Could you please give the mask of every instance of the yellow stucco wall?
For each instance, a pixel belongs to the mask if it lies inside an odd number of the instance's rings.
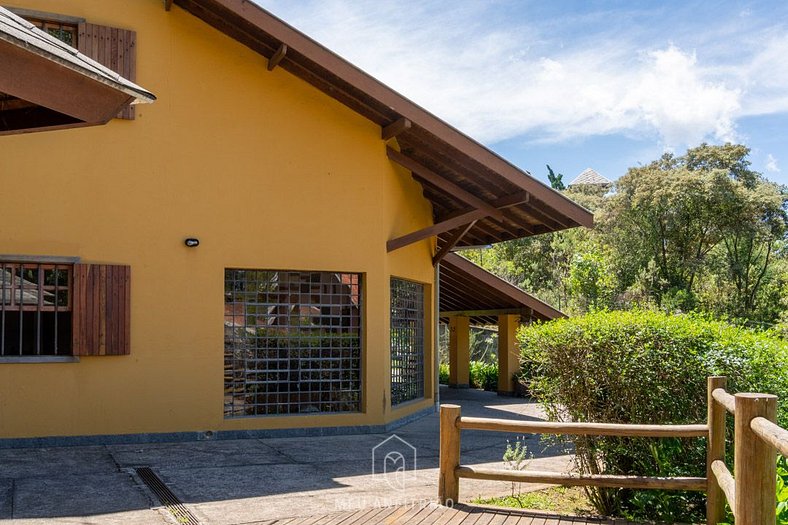
[[[0,364],[0,438],[17,437],[282,428],[292,426],[380,425],[432,404],[432,382],[428,382],[425,400],[392,411],[389,406],[389,277],[393,275],[426,283],[432,291],[431,242],[425,241],[387,255],[385,240],[431,224],[431,208],[409,173],[388,162],[379,127],[281,69],[266,71],[265,59],[177,7],[166,13],[160,0],[14,0],[11,6],[83,17],[89,22],[137,30],[137,82],[159,96],[155,105],[138,107],[136,121],[112,121],[107,126],[0,137],[3,216],[0,226],[0,254],[80,256],[83,262],[127,263],[132,267],[131,356],[82,357],[80,363]],[[346,271],[364,273],[365,312],[364,323],[364,414],[223,419],[223,269],[227,267]],[[197,236],[202,244],[196,249],[185,248],[183,238]]]

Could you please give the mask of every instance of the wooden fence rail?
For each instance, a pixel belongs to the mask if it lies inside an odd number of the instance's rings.
[[[738,525],[762,525],[775,522],[776,452],[788,455],[788,431],[775,424],[777,401],[776,395],[741,393],[732,395],[725,391],[726,377],[710,377],[707,381],[707,423],[694,425],[651,425],[557,422],[539,422],[462,417],[460,407],[456,405],[440,405],[440,462],[439,499],[442,504],[449,505],[458,502],[460,478],[556,484],[566,486],[587,486],[624,488],[703,491],[707,492],[707,525],[716,525],[724,519],[725,501],[729,504]],[[514,471],[466,466],[460,464],[460,431],[470,429],[516,433],[634,437],[703,437],[707,439],[706,477],[655,477],[620,475],[585,475],[552,472]],[[725,465],[726,411],[734,415],[734,474]]]

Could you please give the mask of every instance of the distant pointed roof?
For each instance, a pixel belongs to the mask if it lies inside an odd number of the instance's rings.
[[[591,168],[587,168],[574,179],[568,186],[583,185],[611,185],[612,181],[600,175],[598,172]]]

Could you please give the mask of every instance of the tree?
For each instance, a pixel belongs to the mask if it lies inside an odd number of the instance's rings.
[[[679,156],[668,153],[648,165],[631,168],[617,181],[615,191],[610,194],[606,188],[575,186],[565,189],[564,194],[595,213],[597,229],[578,228],[497,244],[475,259],[484,267],[571,315],[604,308],[658,307],[666,311],[699,311],[761,324],[788,318],[788,191],[750,168],[747,146],[728,144],[717,146],[703,144]],[[548,166],[551,185],[564,186],[560,177]]]
[[[682,310],[697,308],[697,288],[708,287],[710,282],[699,283],[700,278],[715,281],[717,291],[730,285],[733,291],[725,307],[725,313],[736,317],[755,318],[759,292],[770,278],[769,270],[773,267],[775,250],[785,238],[788,222],[785,211],[787,201],[785,191],[749,168],[749,149],[740,145],[711,146],[703,144],[680,157],[669,154],[643,167],[632,168],[617,182],[617,193],[605,205],[604,228],[615,251],[619,278],[625,288],[635,283],[635,277],[653,261],[658,273],[656,296],[659,305],[666,302]]]
[[[552,188],[557,190],[562,191],[566,188],[562,180],[563,178],[563,174],[555,174],[552,168],[548,165],[546,165],[548,172],[548,178],[550,182]]]

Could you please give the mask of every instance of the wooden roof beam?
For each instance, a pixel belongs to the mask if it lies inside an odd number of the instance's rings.
[[[387,241],[387,253],[431,237],[454,229],[480,219],[486,216],[486,212],[479,210],[473,210],[468,212],[447,220],[408,234],[391,240]]]
[[[387,241],[387,252],[390,252],[436,235],[450,231],[474,221],[480,220],[488,216],[487,210],[469,208],[465,210],[461,210],[453,214],[449,217],[433,225],[397,238]],[[497,209],[513,206],[523,202],[527,202],[529,198],[529,194],[524,191],[497,199],[492,205]]]
[[[456,231],[448,240],[437,252],[433,258],[433,266],[437,265],[456,245],[468,232],[476,223],[477,221],[474,220]]]
[[[272,71],[285,57],[289,48],[286,44],[282,43],[271,57],[269,58],[267,66],[268,71]]]
[[[383,140],[388,140],[397,136],[404,132],[408,131],[412,127],[412,123],[408,118],[401,117],[395,121],[390,124],[383,127],[382,130],[381,136]]]
[[[387,147],[387,155],[390,160],[411,171],[413,175],[426,181],[447,193],[454,198],[479,210],[487,212],[485,216],[493,216],[503,221],[504,216],[502,212],[497,209],[497,207],[479,198],[414,160],[391,147]]]
[[[497,199],[490,204],[500,211],[504,210],[507,208],[528,202],[531,195],[524,191],[520,191]],[[440,222],[465,214],[473,210],[471,209],[464,209],[462,210],[458,210],[437,219]]]

